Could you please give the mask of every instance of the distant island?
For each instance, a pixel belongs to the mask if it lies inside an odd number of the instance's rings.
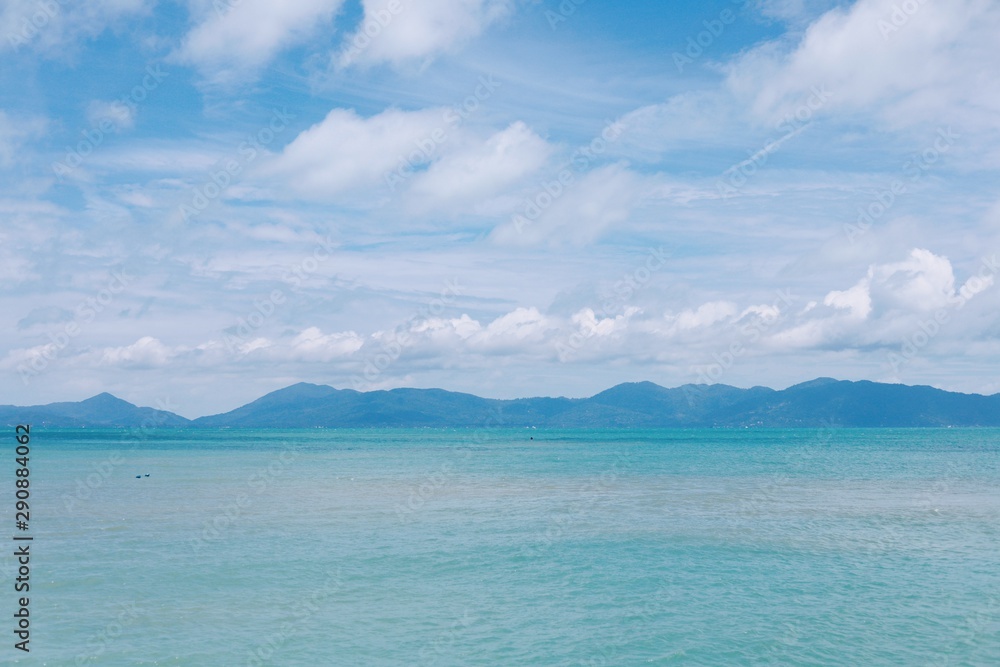
[[[1000,426],[1000,394],[988,396],[950,392],[930,387],[819,378],[781,390],[759,387],[743,389],[725,385],[687,385],[668,389],[651,382],[623,383],[588,398],[531,398],[500,400],[438,389],[399,389],[364,392],[306,383],[291,385],[227,413],[190,420],[173,413],[134,405],[105,392],[83,401],[25,407],[0,406],[0,420],[7,424],[28,423],[42,427],[274,428],[453,427],[646,428],[659,427],[728,428],[742,427],[811,428],[824,426],[847,427],[905,427]]]

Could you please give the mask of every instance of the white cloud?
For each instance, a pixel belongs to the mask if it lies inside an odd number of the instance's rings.
[[[214,339],[195,345],[167,345],[157,338],[145,335],[132,344],[95,350],[81,349],[65,349],[59,354],[74,364],[88,367],[116,366],[126,368],[151,368],[182,365],[194,365],[202,367],[223,368],[232,364],[259,363],[269,364],[293,362],[327,362],[350,358],[364,345],[364,338],[352,331],[324,334],[319,327],[311,326],[293,335],[275,339],[260,336],[243,340],[234,338],[227,341]],[[8,355],[7,365],[23,362],[46,351],[46,345],[18,351]]]
[[[198,24],[187,34],[177,55],[182,61],[196,65],[212,82],[225,83],[251,75],[269,62],[282,50],[311,37],[318,31],[329,28],[329,23],[342,6],[344,0],[285,0],[279,3],[268,0],[219,0],[210,11],[207,7]]]
[[[436,350],[435,355],[451,355],[455,353],[528,354],[547,343],[553,334],[566,326],[566,321],[544,315],[536,307],[519,307],[497,317],[485,325],[465,314],[456,318],[428,318],[411,324],[408,338],[409,346],[418,349],[430,347]],[[381,340],[386,334],[380,332],[373,335],[373,340]]]
[[[993,285],[994,275],[973,276],[958,288],[950,260],[924,249],[913,249],[908,258],[903,261],[872,265],[864,276],[848,290],[831,290],[823,300],[823,308],[810,304],[790,327],[775,333],[771,341],[780,346],[807,348],[829,346],[852,348],[867,345],[894,345],[934,314],[947,313],[951,318],[972,299]]]
[[[1000,107],[1000,54],[994,45],[1000,26],[1000,5],[986,0],[899,3],[895,0],[859,0],[851,6],[833,9],[811,24],[799,42],[790,49],[780,42],[769,42],[748,52],[730,67],[727,85],[740,99],[749,99],[757,116],[774,120],[801,106],[815,86],[828,88],[833,97],[825,106],[851,112],[860,110],[875,113],[882,122],[897,128],[924,122],[964,124],[974,122],[979,127],[992,127]],[[917,9],[903,11],[903,5]]]
[[[258,337],[245,341],[241,341],[231,342],[232,349],[238,356],[244,356],[259,350],[267,350],[273,347],[274,343],[266,337]]]
[[[24,367],[31,368],[33,363],[43,366],[48,364],[50,359],[56,359],[60,352],[60,347],[54,343],[48,343],[26,348],[15,349],[8,351],[0,365],[8,370],[13,371],[18,368]]]
[[[165,345],[155,337],[144,336],[131,345],[105,348],[100,354],[98,365],[105,366],[121,366],[137,368],[146,368],[163,367],[170,363],[179,350]]]
[[[10,167],[14,158],[18,153],[19,149],[32,139],[42,136],[48,124],[44,120],[37,118],[16,118],[7,114],[4,110],[0,109],[0,167]]]
[[[583,245],[594,241],[614,225],[627,221],[632,211],[651,191],[650,181],[632,171],[624,164],[611,164],[574,176],[570,184],[559,187],[558,172],[538,183],[517,205],[511,218],[496,227],[490,236],[494,242],[512,245]]]
[[[363,118],[352,110],[334,109],[321,121],[301,133],[266,167],[261,170],[262,175],[281,177],[288,187],[302,194],[321,199],[328,199],[352,189],[378,186],[389,194],[386,179],[402,162],[418,166],[436,159],[439,148],[431,136],[443,126],[442,109],[411,112],[389,109],[373,117]]]
[[[51,247],[58,242],[63,242],[69,235],[56,229],[54,220],[58,219],[62,211],[55,205],[47,202],[0,198],[0,249],[0,293],[21,294],[20,285],[44,279],[49,272],[40,267],[46,263],[40,249]],[[0,160],[2,156],[3,143],[0,138]],[[29,304],[33,297],[27,296]]]
[[[726,301],[714,301],[703,304],[695,310],[686,310],[673,317],[669,317],[676,328],[682,330],[702,328],[734,317],[738,311],[736,304]]]
[[[488,324],[486,328],[476,336],[470,337],[474,343],[485,346],[489,346],[498,343],[508,343],[519,341],[540,340],[548,330],[557,328],[557,322],[543,315],[534,307],[529,308],[519,307],[513,311],[497,318]]]
[[[449,202],[481,203],[541,167],[552,152],[550,146],[522,122],[517,122],[484,140],[470,142],[464,147],[447,154],[414,179],[410,192],[418,209],[437,207]]]
[[[432,339],[441,340],[449,339],[453,335],[465,341],[484,329],[479,321],[472,319],[467,313],[458,318],[431,318],[421,319],[412,323],[409,328],[410,333],[423,334]],[[378,332],[372,336],[377,341],[389,340],[388,332]]]
[[[115,25],[123,19],[149,12],[155,4],[155,0],[88,0],[84,2],[70,2],[63,0],[5,0],[0,9],[0,51],[28,49],[39,51],[55,57],[66,56],[80,41],[100,35],[107,28]]]
[[[846,283],[852,287],[801,295],[801,304],[714,298],[662,315],[627,304],[618,315],[602,315],[590,305],[559,314],[544,314],[537,306],[512,306],[488,316],[455,315],[411,319],[404,328],[362,333],[319,324],[328,321],[321,314],[314,324],[287,329],[281,334],[254,334],[232,346],[213,333],[199,339],[180,326],[166,337],[143,336],[128,345],[95,349],[85,340],[54,352],[66,374],[90,370],[113,373],[139,369],[190,368],[223,376],[288,377],[289,373],[310,373],[320,363],[330,382],[341,387],[369,361],[399,343],[400,353],[376,381],[386,386],[425,381],[426,373],[452,369],[495,369],[498,365],[525,368],[544,362],[587,368],[608,364],[630,368],[641,374],[669,366],[676,370],[670,382],[694,380],[694,375],[676,369],[696,369],[740,345],[740,367],[754,368],[789,354],[861,354],[872,349],[891,350],[931,317],[935,306],[948,308],[954,319],[934,345],[953,346],[969,334],[959,317],[969,311],[953,305],[959,296],[968,300],[992,286],[992,279],[957,281],[948,258],[918,248],[899,261],[879,262]],[[33,346],[8,353],[1,365],[12,369],[42,354],[54,354],[40,330],[33,330]],[[801,309],[811,295],[812,308]],[[123,318],[113,327],[130,326]]]
[[[391,63],[397,65],[409,60],[429,59],[440,53],[455,50],[468,40],[478,35],[487,27],[510,12],[514,4],[509,0],[363,0],[364,17],[354,34],[346,38],[343,49],[335,60],[340,68],[356,63]]]
[[[944,257],[937,256],[925,249],[914,249],[909,258],[904,261],[873,267],[870,290],[874,298],[888,309],[907,311],[925,311],[947,307],[950,300],[955,297],[955,278],[950,261]]]
[[[852,317],[861,320],[866,319],[872,310],[872,304],[870,292],[872,277],[870,273],[868,276],[860,281],[852,288],[842,291],[830,291],[823,300],[824,305],[839,309],[846,309]]]
[[[313,361],[326,361],[351,355],[360,349],[365,341],[353,331],[325,334],[317,327],[309,327],[294,337],[290,344],[290,352],[289,357],[296,360]]]
[[[589,337],[593,336],[604,337],[610,336],[615,333],[623,331],[627,326],[630,319],[641,312],[639,308],[632,306],[627,306],[622,314],[612,317],[598,318],[594,310],[590,308],[585,308],[572,315],[571,321],[578,326],[585,336]]]

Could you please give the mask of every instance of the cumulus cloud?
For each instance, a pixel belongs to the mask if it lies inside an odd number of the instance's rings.
[[[318,327],[310,326],[298,332],[276,338],[261,336],[242,338],[232,336],[209,340],[193,345],[169,345],[154,337],[144,336],[131,344],[97,349],[76,348],[60,350],[60,355],[72,364],[90,367],[154,368],[167,366],[186,365],[207,368],[223,368],[238,364],[267,364],[328,362],[350,358],[363,347],[365,339],[353,331],[325,333]],[[32,358],[47,351],[47,345],[16,351],[8,360],[8,364]]]
[[[726,301],[712,301],[704,304],[693,310],[691,309],[685,310],[675,316],[668,316],[677,329],[684,330],[701,328],[733,317],[738,311],[736,304]]]
[[[538,339],[547,331],[556,327],[551,320],[540,313],[537,308],[527,308],[521,307],[492,321],[474,340],[479,343],[490,344],[496,341],[509,342]]]
[[[598,318],[594,310],[590,308],[582,309],[571,316],[571,322],[576,325],[585,336],[589,337],[593,336],[606,337],[622,331],[626,328],[630,319],[635,315],[641,313],[641,309],[633,306],[627,306],[622,314],[612,317]]]
[[[436,158],[437,143],[431,136],[442,128],[444,110],[434,109],[412,112],[390,109],[366,119],[352,110],[338,108],[333,110],[321,121],[299,135],[262,171],[263,175],[280,177],[298,193],[324,200],[359,187],[386,186],[387,180],[401,163],[414,166],[425,165]]]
[[[466,314],[456,318],[431,318],[411,323],[407,340],[409,345],[417,348],[431,343],[441,352],[458,352],[473,353],[529,353],[539,345],[544,344],[551,334],[566,324],[543,314],[535,307],[519,307],[484,324]],[[373,337],[378,339],[385,335],[380,333]]]
[[[730,66],[727,87],[740,98],[750,100],[757,116],[774,120],[802,105],[815,86],[826,87],[832,95],[825,107],[849,112],[864,111],[876,113],[882,122],[898,127],[926,122],[973,123],[978,127],[991,126],[1000,108],[1000,54],[995,47],[995,37],[1000,29],[1000,6],[988,0],[956,0],[952,2],[922,2],[900,3],[895,0],[859,0],[851,5],[832,9],[810,25],[800,40],[788,47],[787,42],[768,42],[748,52]]]
[[[33,362],[39,364],[47,364],[49,359],[54,359],[60,354],[60,347],[54,343],[47,343],[29,347],[13,349],[7,352],[1,365],[8,370],[13,371],[19,368],[30,368]]]
[[[956,297],[955,285],[956,281],[951,263],[947,258],[936,255],[925,249],[914,249],[906,260],[874,267],[870,272],[869,289],[886,310],[919,311],[927,311],[945,307]]]
[[[352,110],[334,109],[321,121],[306,130],[256,172],[264,183],[282,183],[281,190],[291,190],[300,196],[369,208],[393,198],[409,213],[447,218],[462,214],[490,215],[505,204],[495,202],[511,196],[511,191],[544,166],[554,150],[523,122],[515,121],[507,127],[484,136],[448,123],[445,109],[434,108],[417,111],[390,109],[366,118]]]
[[[329,28],[329,24],[343,4],[343,0],[288,0],[278,3],[267,0],[223,0],[204,12],[199,21],[185,37],[177,56],[181,61],[195,65],[212,82],[227,83],[249,76],[271,61],[279,52],[314,35],[318,31]]]
[[[360,349],[365,341],[353,331],[325,334],[317,327],[309,327],[294,337],[288,346],[289,350],[288,358],[301,361],[328,361],[340,357],[349,356]]]
[[[149,336],[144,336],[132,344],[118,347],[109,347],[102,350],[99,354],[98,366],[120,366],[134,368],[153,368],[167,366],[179,352],[181,348],[173,348],[163,344],[159,339]]]
[[[792,326],[775,333],[773,341],[780,346],[801,347],[839,346],[844,348],[898,344],[902,334],[912,329],[933,313],[957,313],[972,299],[995,283],[992,271],[973,276],[958,286],[950,260],[924,249],[913,249],[906,260],[872,265],[859,281],[846,290],[831,290],[823,299],[823,308],[811,303]]]
[[[397,65],[410,60],[428,60],[441,53],[455,50],[511,11],[513,4],[510,0],[363,0],[364,16],[356,31],[345,39],[344,47],[334,61],[341,68],[357,63],[367,64],[386,63]]]
[[[863,279],[850,289],[842,291],[831,291],[825,296],[823,304],[834,308],[847,310],[850,317],[861,320],[866,319],[872,310],[872,302],[870,292],[872,277],[870,272],[869,276]]]

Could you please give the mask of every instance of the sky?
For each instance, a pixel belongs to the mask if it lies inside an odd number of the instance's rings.
[[[7,0],[0,8],[0,319],[0,403],[22,405],[81,400],[101,392],[191,417],[226,411],[300,380],[365,391],[401,387],[437,387],[491,397],[588,396],[621,382],[710,383],[781,388],[817,377],[913,384],[984,394],[1000,393],[1000,178],[1000,3],[989,0],[742,0],[605,2],[598,0],[92,0]]]

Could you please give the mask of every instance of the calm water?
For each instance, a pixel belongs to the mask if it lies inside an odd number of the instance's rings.
[[[0,659],[28,665],[928,665],[1000,665],[1000,430],[672,431],[469,430],[259,431],[35,431],[32,443],[32,652],[26,659],[13,650],[12,547],[0,559],[4,642]],[[3,521],[13,526],[13,462],[3,475]]]

